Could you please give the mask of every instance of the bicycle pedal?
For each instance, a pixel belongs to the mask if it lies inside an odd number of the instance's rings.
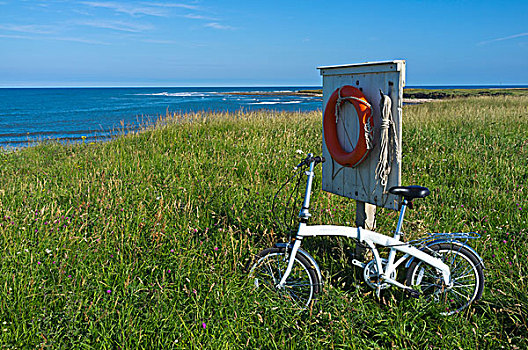
[[[360,261],[356,259],[352,259],[352,261],[351,261],[353,265],[363,268],[365,268],[366,264],[361,262]]]
[[[419,291],[411,289],[409,289],[408,291],[407,289],[407,293],[412,297],[415,298],[419,298],[421,294]]]

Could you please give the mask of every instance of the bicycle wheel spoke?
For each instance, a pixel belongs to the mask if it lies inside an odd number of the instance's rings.
[[[424,288],[422,286],[422,293],[426,294],[428,293],[424,293],[431,288],[435,289],[433,288],[438,287],[434,284],[430,284]]]
[[[265,260],[267,261],[264,261],[264,265],[266,269],[268,275],[272,278],[273,282],[277,282],[277,277],[276,279],[274,271],[269,261]]]
[[[288,291],[288,294],[293,297],[293,298],[297,300],[303,299],[305,298],[303,298],[300,296],[299,296],[301,293],[298,293],[299,295],[297,295],[298,294],[294,291]]]
[[[287,282],[286,286],[293,288],[296,287],[313,286],[312,285],[310,282],[296,283],[291,283]]]
[[[257,281],[261,281],[265,284],[269,285],[273,285],[273,279],[271,275],[266,271],[263,271],[259,269],[260,270],[255,273],[255,278]]]
[[[474,274],[466,274],[468,275],[460,276],[456,276],[452,279],[456,282],[459,281],[471,280],[469,281],[474,280],[473,275]]]
[[[466,301],[470,299],[470,297],[468,297],[465,295],[455,290],[451,289],[450,292],[454,293],[454,297],[456,297],[457,296],[462,298],[466,300]]]
[[[455,282],[455,285],[454,283],[453,288],[467,288],[476,286],[476,283],[466,284],[461,284],[457,282]]]
[[[427,272],[424,268],[424,273],[422,278],[423,280],[423,277],[429,277],[434,279],[437,278],[437,274],[435,274],[432,272]]]
[[[471,276],[473,274],[469,273],[473,270],[471,266],[468,266],[461,274],[460,272],[460,276],[458,275],[457,274],[457,278],[463,278],[467,276]]]
[[[278,256],[276,258],[277,267],[276,271],[277,271],[279,276],[277,277],[279,277],[277,282],[279,282],[282,278],[282,270],[280,266],[280,260]]]

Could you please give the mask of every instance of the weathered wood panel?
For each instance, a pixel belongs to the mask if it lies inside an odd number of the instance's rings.
[[[375,178],[375,170],[378,163],[380,150],[380,128],[381,122],[380,99],[381,101],[380,90],[392,99],[392,112],[400,150],[401,150],[403,88],[405,84],[405,60],[378,62],[338,66],[319,67],[323,80],[323,106],[325,107],[330,95],[341,86],[350,85],[359,88],[372,106],[374,125],[374,148],[364,162],[354,168],[344,167],[333,161],[323,141],[323,155],[328,161],[323,164],[323,190],[343,196],[390,209],[399,209],[399,197],[387,193]],[[349,104],[345,104],[341,110],[340,119],[337,126],[339,139],[344,149],[350,151],[357,142],[359,131],[356,110]],[[392,168],[386,189],[401,184],[401,160],[392,159]]]

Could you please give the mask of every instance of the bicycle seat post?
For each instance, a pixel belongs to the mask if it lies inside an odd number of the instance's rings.
[[[395,186],[390,188],[388,192],[395,195],[402,196],[403,200],[399,218],[396,230],[394,236],[395,239],[399,239],[402,234],[401,229],[405,212],[406,207],[408,206],[412,209],[412,200],[419,198],[423,198],[427,197],[430,193],[429,189],[425,187],[419,186]]]
[[[402,234],[401,230],[405,213],[406,208],[409,202],[408,201],[406,198],[404,198],[402,204],[400,211],[400,213],[396,229],[394,234],[394,238],[397,239],[399,239]]]
[[[403,199],[399,217],[396,229],[393,238],[397,240],[399,240],[402,234],[401,230],[406,209],[409,202],[405,196]],[[393,266],[396,256],[396,250],[393,248],[391,248],[387,261],[387,266]],[[389,270],[389,277],[391,272]]]

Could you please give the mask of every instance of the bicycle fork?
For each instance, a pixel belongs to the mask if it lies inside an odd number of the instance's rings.
[[[297,237],[294,241],[293,247],[289,255],[287,268],[279,283],[275,286],[279,289],[283,289],[287,279],[289,276],[293,267],[295,260],[296,255],[300,247],[302,239],[298,238]]]
[[[307,179],[303,204],[300,211],[299,216],[301,223],[306,223],[311,216],[309,212],[310,200],[311,193],[314,175],[314,168],[317,162],[313,158],[313,154],[309,152],[308,156],[311,160],[309,166],[309,170],[305,172]],[[287,268],[281,280],[277,286],[278,290],[284,288],[286,281],[290,274],[294,264],[296,255],[301,245],[302,237],[298,235],[293,239],[293,247],[289,255],[289,259]],[[299,226],[299,232],[301,227]]]

